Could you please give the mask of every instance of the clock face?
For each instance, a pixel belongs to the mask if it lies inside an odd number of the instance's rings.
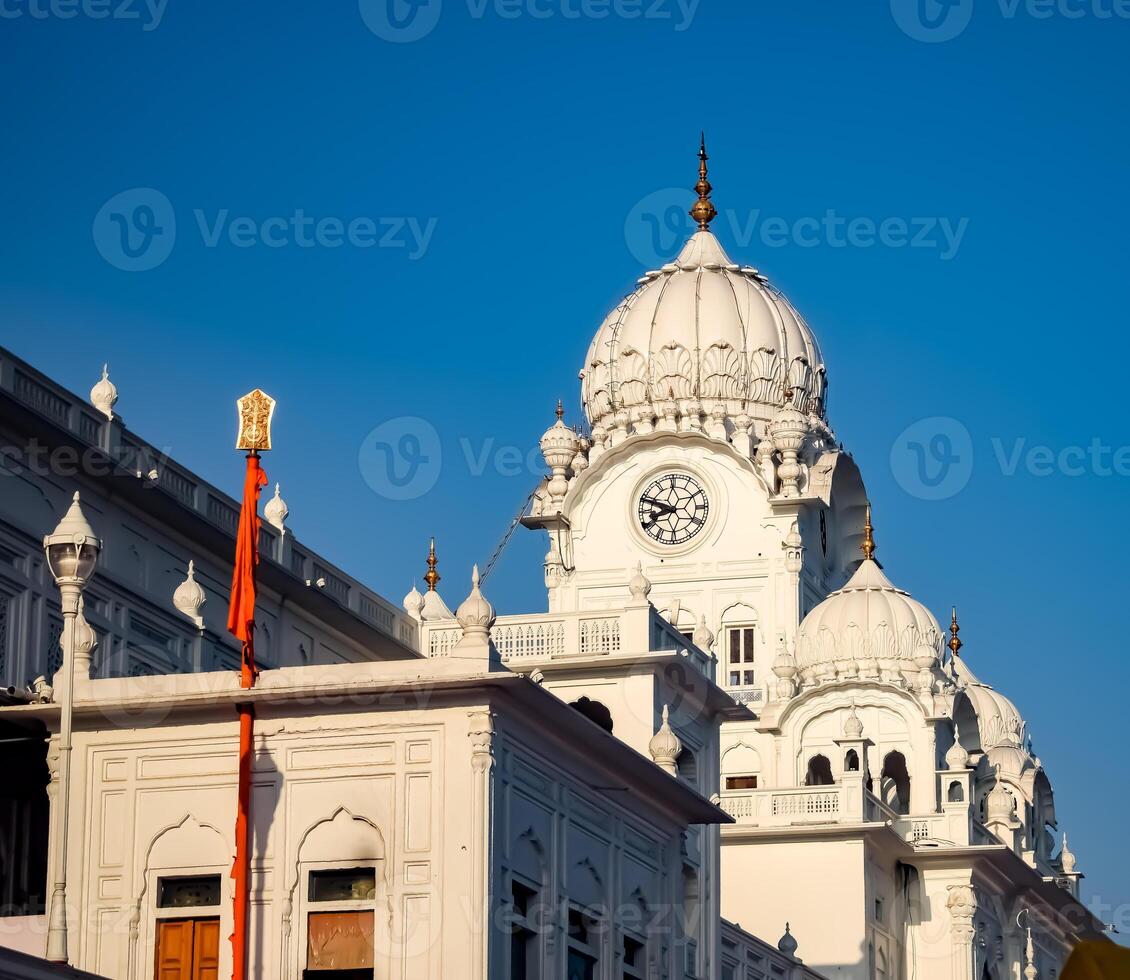
[[[709,510],[709,503],[705,492],[698,482],[684,474],[665,474],[654,479],[641,493],[638,505],[638,517],[642,530],[650,537],[663,545],[677,545],[688,541],[701,531],[705,525]]]

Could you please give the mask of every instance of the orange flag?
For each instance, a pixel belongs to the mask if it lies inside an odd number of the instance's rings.
[[[256,672],[254,660],[253,637],[256,593],[255,568],[258,562],[258,544],[260,521],[258,515],[258,502],[261,489],[268,482],[257,455],[251,453],[247,458],[247,466],[242,504],[237,532],[235,558],[227,629],[242,642],[242,686],[246,688],[253,686]]]

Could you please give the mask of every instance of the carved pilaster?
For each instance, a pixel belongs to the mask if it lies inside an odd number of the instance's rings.
[[[470,725],[468,734],[472,744],[472,766],[476,773],[481,774],[494,764],[493,747],[494,723],[494,713],[489,711],[470,712]]]
[[[489,975],[489,923],[492,900],[489,887],[492,879],[493,857],[491,842],[493,838],[492,790],[494,755],[495,713],[489,710],[469,712],[468,736],[471,743],[472,791],[471,837],[470,844],[472,887],[472,905],[474,948],[471,966],[471,980],[485,980]]]
[[[946,907],[950,914],[952,946],[952,968],[951,975],[954,980],[973,980],[975,973],[975,958],[974,941],[976,934],[974,919],[977,909],[977,899],[975,890],[971,884],[948,885]]]

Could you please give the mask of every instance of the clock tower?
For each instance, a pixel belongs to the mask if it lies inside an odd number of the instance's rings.
[[[672,262],[643,274],[636,287],[605,318],[592,341],[580,373],[586,436],[566,425],[562,412],[540,442],[551,474],[537,492],[525,524],[548,532],[545,573],[550,613],[610,609],[621,603],[626,571],[640,564],[653,586],[651,601],[687,638],[710,636],[718,663],[718,681],[740,701],[753,705],[768,699],[775,658],[790,656],[802,615],[846,580],[858,561],[867,498],[852,456],[838,448],[827,418],[827,372],[816,338],[801,315],[758,269],[732,261],[708,226],[715,215],[702,147],[693,234]]]

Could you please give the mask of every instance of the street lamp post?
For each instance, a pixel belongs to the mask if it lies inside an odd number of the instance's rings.
[[[60,754],[59,769],[62,803],[58,848],[50,907],[46,959],[65,964],[68,960],[68,925],[66,891],[74,687],[75,639],[82,592],[94,571],[102,546],[82,511],[79,500],[79,492],[75,492],[72,504],[54,531],[45,537],[43,544],[48,566],[59,588],[65,624],[66,647],[64,651],[66,678],[60,725]]]

